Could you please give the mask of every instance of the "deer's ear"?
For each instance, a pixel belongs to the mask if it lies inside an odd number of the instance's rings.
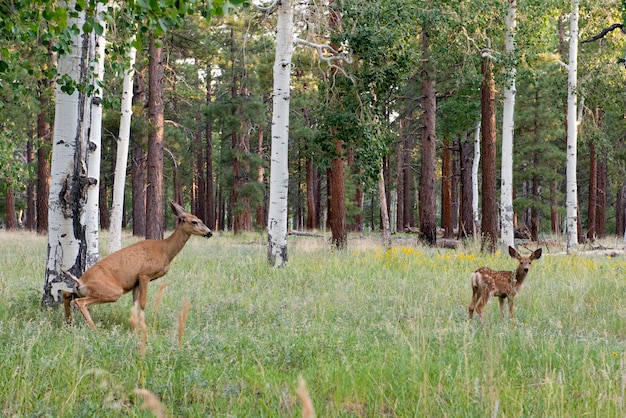
[[[178,205],[176,202],[172,201],[170,201],[170,205],[172,210],[177,217],[180,217],[186,213],[187,213],[182,206]]]
[[[534,259],[536,260],[540,258],[542,254],[542,249],[540,248],[536,250],[532,253],[532,259]]]
[[[519,255],[516,249],[511,246],[508,247],[509,253],[509,255],[513,258],[519,258]]]

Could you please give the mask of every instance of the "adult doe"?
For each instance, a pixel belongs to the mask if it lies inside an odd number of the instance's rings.
[[[161,240],[145,240],[126,247],[111,254],[100,261],[87,270],[81,277],[77,278],[66,272],[76,283],[73,292],[63,292],[66,321],[71,324],[71,305],[72,299],[92,329],[97,328],[88,309],[89,305],[115,302],[126,293],[132,291],[134,303],[138,303],[143,312],[146,305],[147,291],[149,282],[163,276],[168,272],[171,262],[184,246],[192,234],[208,238],[212,236],[211,230],[197,217],[185,211],[182,207],[171,200],[170,205],[178,220],[178,226],[170,236]]]
[[[509,253],[512,258],[515,258],[520,262],[515,271],[495,271],[487,267],[482,267],[471,274],[470,279],[473,294],[471,302],[469,306],[469,318],[473,319],[474,310],[482,320],[482,312],[484,307],[492,296],[499,297],[500,313],[504,318],[504,299],[508,299],[510,317],[514,318],[513,309],[515,296],[519,291],[529,271],[532,261],[540,258],[543,250],[540,248],[536,250],[528,257],[523,257],[513,247],[509,246]]]

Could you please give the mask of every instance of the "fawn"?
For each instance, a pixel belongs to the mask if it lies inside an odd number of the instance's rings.
[[[212,236],[211,230],[197,217],[185,211],[182,207],[171,200],[170,205],[179,222],[177,227],[171,235],[165,239],[159,240],[145,240],[126,247],[111,254],[100,261],[87,270],[80,278],[76,278],[68,272],[64,272],[75,281],[76,285],[73,292],[63,292],[66,322],[71,325],[71,314],[70,310],[72,299],[92,329],[97,329],[91,317],[88,309],[89,305],[114,302],[126,293],[132,290],[134,303],[139,303],[142,313],[145,309],[148,283],[165,275],[169,270],[172,259],[177,255],[187,242],[191,235],[198,235],[208,238]]]
[[[472,319],[475,309],[478,316],[482,319],[482,310],[492,296],[499,297],[500,313],[504,318],[504,299],[508,298],[510,317],[513,318],[513,314],[514,298],[519,291],[528,273],[532,261],[540,258],[543,250],[540,248],[536,250],[528,257],[522,257],[513,247],[509,246],[509,253],[512,258],[516,258],[519,262],[518,267],[513,271],[494,271],[487,267],[482,267],[471,274],[470,281],[472,288],[472,300],[469,306],[469,318]]]

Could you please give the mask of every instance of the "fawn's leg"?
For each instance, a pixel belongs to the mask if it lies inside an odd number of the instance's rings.
[[[471,320],[473,317],[474,311],[480,295],[479,288],[476,286],[472,286],[472,298],[471,302],[469,306],[469,319]]]
[[[514,317],[513,308],[514,310],[514,298],[510,297],[509,300],[509,308],[510,318],[513,319]]]
[[[503,318],[505,317],[504,308],[504,299],[505,298],[501,297],[499,299],[499,305],[501,317]],[[509,303],[510,305],[510,302]]]
[[[478,316],[482,319],[482,312],[484,307],[488,302],[491,296],[492,296],[492,292],[491,292],[485,287],[483,291],[479,302],[476,308],[476,312]]]

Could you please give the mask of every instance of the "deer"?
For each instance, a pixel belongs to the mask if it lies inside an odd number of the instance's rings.
[[[514,319],[514,301],[515,297],[520,290],[525,279],[529,271],[532,261],[540,258],[543,250],[540,248],[531,253],[529,257],[522,257],[518,251],[509,245],[508,250],[510,256],[518,260],[519,264],[515,270],[511,271],[495,271],[487,267],[481,267],[470,275],[470,282],[472,289],[472,298],[469,308],[469,319],[471,320],[475,311],[480,319],[482,319],[482,312],[484,307],[488,302],[490,298],[494,296],[499,298],[500,313],[502,318],[505,318],[504,307],[504,299],[508,299],[510,318]]]
[[[75,282],[74,291],[63,291],[65,314],[65,319],[68,324],[72,325],[71,310],[72,302],[80,311],[91,328],[95,330],[97,328],[89,312],[89,306],[95,304],[111,303],[116,301],[125,294],[132,291],[134,304],[138,303],[142,313],[146,307],[148,283],[163,276],[170,270],[170,264],[175,257],[182,249],[192,235],[202,236],[208,238],[212,237],[212,231],[197,217],[189,213],[177,203],[170,201],[171,208],[178,220],[178,224],[174,232],[164,239],[158,240],[144,240],[121,249],[107,256],[85,271],[79,279],[67,271],[62,271]]]

